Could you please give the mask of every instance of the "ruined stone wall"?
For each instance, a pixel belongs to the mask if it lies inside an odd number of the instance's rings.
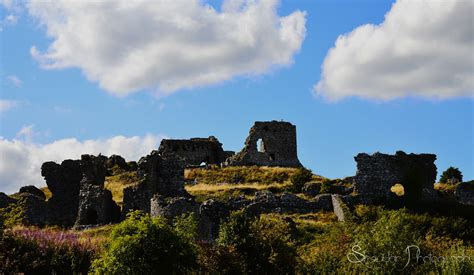
[[[188,140],[183,140],[163,139],[158,150],[159,154],[165,157],[178,157],[183,159],[186,166],[196,166],[202,163],[211,164],[219,164],[225,161],[227,157],[231,156],[234,152],[223,150],[222,145],[217,138],[211,136],[208,138],[192,138]]]
[[[254,126],[250,129],[249,135],[246,140],[244,148],[237,154],[231,157],[226,161],[226,165],[235,166],[248,165],[271,166],[294,167],[300,167],[302,166],[297,157],[297,150],[296,127],[290,123],[286,122],[270,121],[272,122],[255,122]]]
[[[105,189],[104,186],[105,176],[107,171],[106,166],[107,157],[102,156],[82,155],[80,163],[82,174],[82,178],[80,183],[79,204],[76,225],[104,224],[112,222],[117,222],[120,218],[120,209],[112,199],[112,195],[110,191]]]
[[[434,162],[437,156],[433,154],[407,154],[399,150],[395,155],[377,153],[370,155],[364,153],[358,154],[355,158],[357,165],[357,172],[354,178],[354,191],[361,196],[372,199],[382,201],[393,198],[394,194],[390,190],[392,186],[398,183],[403,185],[405,194],[402,198],[408,202],[414,202],[424,199],[428,200],[433,199],[434,193],[433,185],[435,181],[437,172]]]
[[[50,223],[60,225],[69,226],[73,225],[76,219],[78,210],[80,182],[82,178],[82,174],[79,160],[65,160],[60,164],[53,162],[44,162],[41,168],[42,175],[45,179],[48,187],[52,194],[52,197],[47,201],[49,219]]]
[[[124,199],[123,203],[124,213],[126,213],[133,209],[136,210],[140,210],[150,213],[150,199],[156,194],[166,197],[186,197],[190,195],[184,190],[184,160],[171,157],[163,157],[155,150],[145,157],[142,157],[138,163],[138,176],[143,179],[138,185],[124,189]]]

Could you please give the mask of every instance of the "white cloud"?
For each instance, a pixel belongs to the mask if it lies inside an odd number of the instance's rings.
[[[56,1],[30,1],[27,7],[30,14],[46,27],[47,34],[54,40],[43,54],[34,45],[29,52],[45,69],[59,69],[71,67],[80,68],[89,80],[96,82],[104,89],[116,95],[121,96],[144,89],[155,91],[160,96],[168,95],[178,90],[208,85],[232,79],[236,76],[246,76],[263,74],[274,68],[292,64],[294,55],[300,48],[305,36],[305,12],[297,11],[281,18],[276,12],[278,0],[224,0],[221,12],[198,0],[175,0],[137,1],[115,0],[91,2],[83,1],[55,0]]]
[[[14,75],[8,75],[6,78],[9,83],[16,87],[21,87],[22,83],[23,83],[21,79],[18,76]]]
[[[406,96],[444,99],[445,98],[474,95],[474,23],[473,19],[474,1],[416,1],[398,0],[386,15],[383,23],[379,25],[363,25],[349,33],[339,36],[333,48],[328,51],[323,64],[321,79],[314,89],[315,93],[331,100],[337,100],[344,97],[351,96],[374,99],[387,100]]]
[[[0,19],[0,33],[7,26],[12,26],[16,24],[19,18],[19,14],[21,13],[20,1],[16,0],[15,1],[11,0],[0,0],[0,8],[4,9],[6,14],[4,17]]]
[[[113,154],[118,154],[122,156],[128,161],[133,160],[137,160],[142,156],[149,154],[152,150],[157,148],[163,136],[149,135],[141,137],[136,136],[132,137],[117,136],[107,139],[90,140],[80,141],[74,138],[64,139],[58,140],[48,144],[35,144],[18,140],[8,140],[0,137],[0,192],[11,193],[17,192],[21,186],[30,185],[45,186],[44,178],[42,178],[40,169],[43,162],[50,161],[60,162],[65,159],[79,159],[82,154],[101,154],[109,156]]]
[[[0,113],[6,112],[7,111],[17,106],[18,106],[18,102],[12,100],[8,100],[0,99]]]

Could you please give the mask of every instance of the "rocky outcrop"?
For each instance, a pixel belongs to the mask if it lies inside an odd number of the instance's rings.
[[[41,168],[42,176],[45,178],[48,189],[52,192],[52,196],[48,201],[49,220],[51,224],[69,226],[73,225],[76,220],[79,200],[79,195],[80,183],[82,178],[82,174],[79,160],[66,160],[59,164],[52,162],[44,162]]]
[[[264,166],[300,167],[302,166],[298,159],[297,152],[296,127],[290,123],[286,122],[270,121],[272,122],[255,122],[254,126],[250,129],[249,135],[246,140],[244,148],[237,154],[227,159],[224,165],[237,166],[255,165]]]
[[[23,222],[27,225],[43,225],[50,224],[50,217],[47,204],[45,200],[39,196],[29,193],[25,192],[19,194],[18,200],[16,203],[23,209],[24,213],[24,218]]]
[[[112,199],[112,193],[108,190],[104,189],[104,184],[106,172],[106,164],[107,158],[103,156],[82,155],[80,165],[83,177],[80,182],[79,205],[77,217],[75,224],[78,225],[103,224],[120,221],[120,209]]]
[[[124,158],[118,155],[113,155],[109,157],[106,162],[107,169],[113,169],[114,167],[118,167],[119,169],[124,171],[128,171],[132,170]]]
[[[188,140],[168,139],[162,139],[158,152],[162,157],[181,158],[184,162],[185,166],[198,166],[203,163],[208,164],[219,164],[225,161],[226,159],[235,153],[231,151],[224,151],[221,144],[216,137],[212,136],[206,138],[192,138]]]
[[[0,192],[0,210],[1,208],[5,208],[7,207],[11,204],[15,203],[17,200],[9,196],[2,192]]]
[[[151,200],[151,216],[163,216],[170,219],[180,216],[184,214],[194,213],[196,217],[198,217],[199,211],[199,204],[189,197],[179,197],[171,198],[167,199],[159,195],[154,195]]]
[[[27,193],[38,196],[39,197],[43,200],[47,199],[43,191],[34,186],[30,185],[31,186],[24,186],[20,188],[19,193]]]

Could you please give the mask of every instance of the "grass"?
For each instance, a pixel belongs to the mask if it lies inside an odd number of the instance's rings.
[[[139,181],[138,175],[134,172],[125,172],[111,176],[106,177],[105,184],[105,188],[111,191],[113,200],[121,207],[123,203],[123,189],[130,186],[136,185]]]
[[[258,166],[242,167],[237,166],[233,167],[227,167],[221,168],[217,166],[212,166],[207,169],[198,168],[190,169],[186,169],[185,174],[185,178],[187,182],[193,182],[207,184],[212,184],[227,183],[231,184],[244,183],[258,183],[262,184],[283,183],[288,181],[292,175],[293,175],[299,170],[296,168],[272,167],[260,167]],[[321,180],[325,178],[317,176],[315,174],[313,180]]]
[[[457,184],[438,183],[437,183],[434,184],[434,189],[449,196],[454,196],[454,192],[457,186]]]
[[[258,191],[269,190],[276,193],[281,192],[286,189],[289,185],[285,183],[261,184],[256,183],[234,184],[207,184],[199,183],[201,184],[189,185],[185,186],[186,191],[195,197],[198,202],[202,202],[208,199],[226,200],[230,197],[237,197],[243,195],[247,198],[253,197],[254,193]]]

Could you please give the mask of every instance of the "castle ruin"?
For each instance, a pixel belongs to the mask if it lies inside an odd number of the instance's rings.
[[[303,167],[297,157],[297,149],[296,128],[293,124],[286,122],[270,121],[272,122],[255,122],[254,126],[250,129],[249,134],[245,142],[245,146],[240,152],[226,160],[225,164],[231,166],[246,166],[250,165],[267,166],[296,167]]]

